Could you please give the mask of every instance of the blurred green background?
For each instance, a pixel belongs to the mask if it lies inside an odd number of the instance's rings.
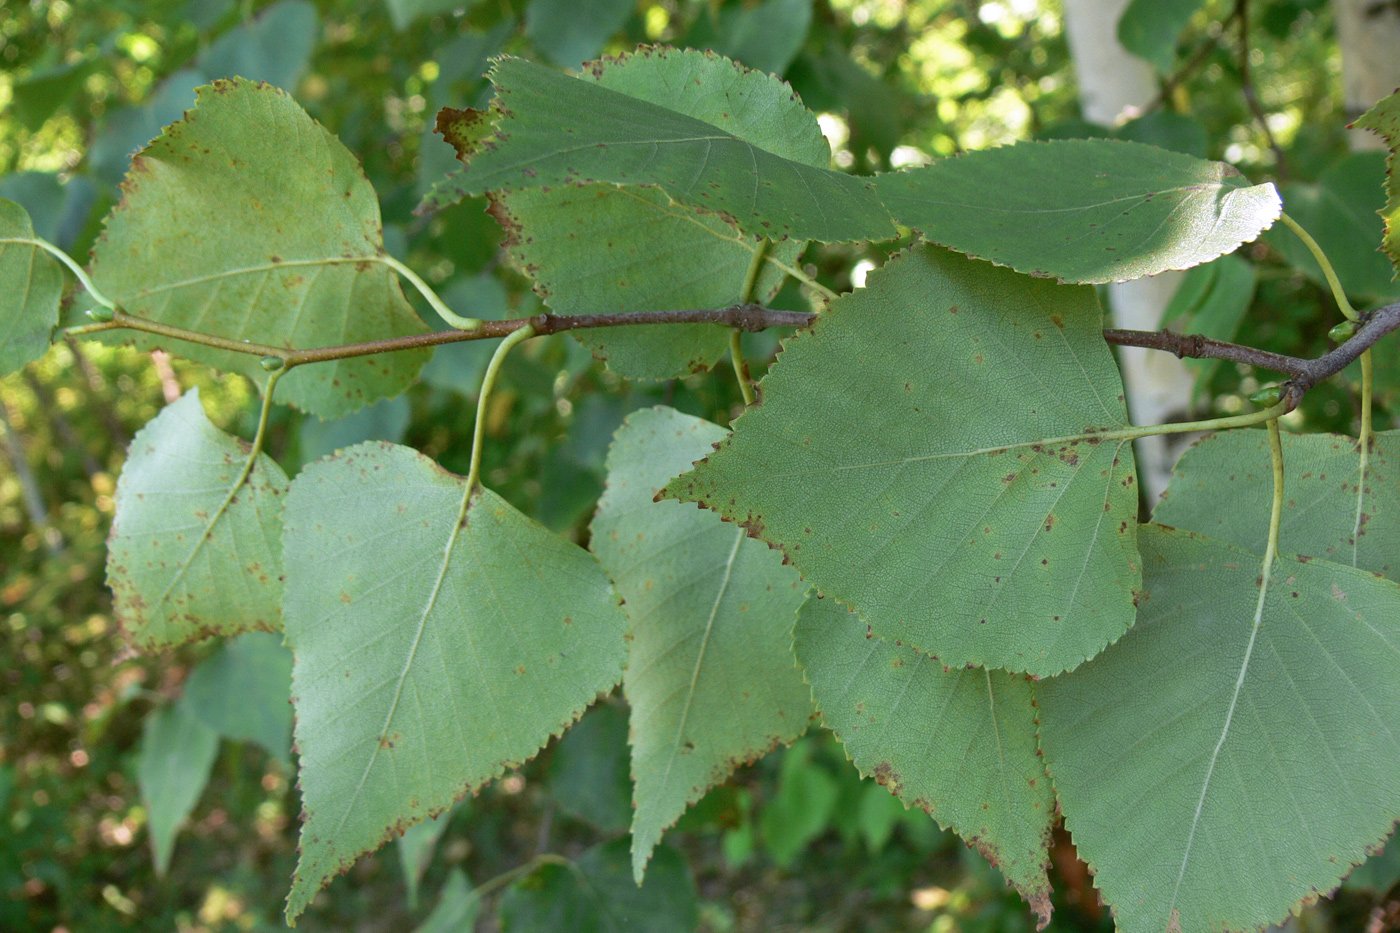
[[[490,92],[481,75],[493,55],[511,52],[565,67],[647,42],[710,47],[786,77],[821,121],[840,167],[871,173],[1024,138],[1117,135],[1228,161],[1256,180],[1279,180],[1290,209],[1332,252],[1362,306],[1396,294],[1384,261],[1374,262],[1383,157],[1347,150],[1331,11],[1321,0],[1255,2],[1242,44],[1236,3],[1202,2],[1166,52],[1162,96],[1135,121],[1110,129],[1083,122],[1058,3],[872,0],[493,0],[387,0],[383,2],[186,0],[9,2],[0,14],[0,194],[27,207],[40,234],[85,258],[134,151],[192,104],[194,86],[235,73],[282,86],[358,155],[381,200],[389,250],[424,275],[459,313],[518,317],[539,309],[528,282],[499,259],[499,230],[477,201],[422,219],[411,212],[429,185],[452,167],[452,150],[429,131],[438,107],[482,106]],[[289,747],[285,649],[270,635],[139,658],[126,649],[101,579],[115,479],[132,435],[174,396],[196,385],[216,425],[250,437],[256,393],[241,379],[128,349],[63,344],[0,386],[0,930],[280,930],[281,902],[296,858],[297,797]],[[667,838],[692,878],[702,930],[1031,930],[1030,914],[981,857],[856,773],[833,740],[818,732],[746,769],[702,801]],[[624,835],[629,816],[625,714],[616,698],[601,705],[527,767],[362,862],[324,893],[300,923],[309,930],[463,929],[472,915],[486,928],[550,928],[535,893],[554,891],[546,852],[573,856]],[[487,415],[486,483],[549,527],[584,540],[612,431],[630,410],[660,402],[726,424],[741,401],[727,371],[663,383],[625,383],[604,370],[577,341],[555,336],[513,353]],[[1232,259],[1193,271],[1168,314],[1190,328],[1303,357],[1321,354],[1336,313],[1297,242],[1272,234]],[[475,388],[490,348],[464,344],[442,348],[415,389],[339,421],[327,423],[277,409],[267,449],[287,470],[365,438],[409,443],[456,472],[466,472]],[[193,805],[163,875],[152,860],[149,793],[161,780],[143,769],[142,746],[184,723],[210,745],[210,767],[164,778]],[[1400,929],[1395,852],[1369,863],[1335,899],[1307,911],[1303,929]],[[1112,929],[1066,837],[1052,850],[1058,930]],[[805,260],[824,283],[844,290],[898,245],[815,247]],[[1201,414],[1238,412],[1256,381],[1231,365],[1199,365],[1194,402]],[[1353,431],[1356,397],[1346,379],[1311,391],[1290,427]],[[1400,367],[1393,347],[1378,354],[1378,427],[1393,425]],[[745,335],[747,355],[760,373],[777,349],[778,335]],[[1275,144],[1252,115],[1240,81],[1244,53]],[[801,291],[788,287],[774,304],[806,309]]]

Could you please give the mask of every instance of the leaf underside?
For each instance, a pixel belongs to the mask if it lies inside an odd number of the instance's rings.
[[[287,918],[294,919],[329,879],[408,825],[443,811],[459,798],[528,759],[577,718],[598,694],[614,687],[622,672],[625,620],[594,557],[528,519],[487,489],[476,492],[462,516],[465,482],[409,449],[371,441],[309,465],[297,478],[288,497],[285,549],[287,569],[286,632],[294,653],[293,692],[304,816],[298,866],[288,901]]]
[[[674,201],[662,189],[590,184],[504,192],[494,196],[496,217],[507,227],[510,258],[534,280],[536,289],[553,311],[564,314],[727,307],[740,302],[746,274],[759,243],[718,214],[697,211]],[[795,100],[789,87],[773,77],[744,69],[725,59],[694,51],[653,51],[605,60],[585,76],[585,80],[711,124],[778,155],[806,165],[825,167],[830,151],[814,115]],[[580,331],[574,335],[619,374],[634,378],[673,378],[709,368],[728,348],[729,330],[712,324]],[[750,299],[761,303],[772,298],[786,274],[773,263],[765,263]],[[771,246],[768,256],[788,266],[796,265],[805,243],[789,239]]]
[[[632,771],[635,785],[632,831],[633,866],[638,880],[663,832],[709,789],[727,779],[734,769],[801,735],[809,720],[810,700],[792,653],[791,630],[806,590],[796,572],[782,564],[779,556],[714,515],[673,501],[654,502],[654,493],[727,434],[721,427],[664,407],[635,412],[616,433],[608,458],[608,484],[592,526],[591,547],[612,578],[630,620],[630,648],[623,689],[631,708]]]
[[[282,91],[235,78],[199,88],[197,106],[133,158],[119,206],[107,217],[105,232],[92,252],[94,283],[129,314],[219,337],[289,348],[308,348],[406,336],[427,330],[402,295],[391,270],[372,260],[383,253],[378,198],[351,153]],[[322,418],[338,417],[408,387],[430,354],[424,349],[328,362],[291,371],[281,382],[281,398]],[[257,356],[125,331],[119,339],[147,348],[156,346],[223,370],[262,379]]]
[[[1145,526],[1140,536],[1148,595],[1137,624],[1120,642],[1078,670],[1038,685],[1042,744],[1067,825],[1122,931],[1253,929],[1278,921],[1321,892],[1328,892],[1388,834],[1400,811],[1400,687],[1393,674],[1400,659],[1400,586],[1370,573],[1320,560],[1279,559],[1262,605],[1259,599],[1260,555],[1228,543],[1160,526]]]
[[[498,60],[491,74],[501,118],[495,135],[472,154],[466,172],[456,178],[457,189],[466,194],[602,182],[658,186],[678,201],[732,218],[744,232],[774,240],[785,238],[833,242],[888,239],[896,232],[870,181],[786,158],[739,138],[716,125],[587,80],[568,77],[543,66],[509,57]],[[785,135],[786,127],[780,123],[773,132]],[[774,120],[791,119],[775,113]]]
[[[876,189],[897,220],[948,248],[1032,275],[1080,283],[1118,282],[1202,264],[1253,240],[1280,217],[1281,202],[1272,184],[1252,185],[1231,166],[1134,142],[1096,139],[1022,143],[939,160],[925,167],[877,177]]]
[[[206,417],[196,389],[190,390],[137,433],[117,484],[113,525],[108,543],[107,582],[113,593],[115,614],[133,645],[145,651],[166,648],[213,635],[228,636],[255,630],[281,630],[282,574],[281,542],[283,498],[289,483],[281,467],[261,453],[244,482],[238,483],[248,459],[248,445],[216,428]]]
[[[802,608],[796,630],[796,649],[825,725],[835,733],[862,775],[871,776],[907,805],[916,806],[975,845],[999,869],[1038,914],[1042,929],[1051,913],[1047,845],[1056,804],[1038,752],[1031,688],[1024,675],[974,668],[946,668],[936,660],[869,634],[858,618],[832,600],[813,598]]]
[[[866,288],[840,298],[812,329],[791,339],[762,385],[763,404],[744,413],[714,455],[666,486],[666,495],[712,508],[784,553],[810,583],[854,609],[876,634],[939,657],[946,664],[996,667],[1048,676],[1079,664],[1122,634],[1133,623],[1140,572],[1135,547],[1137,492],[1130,445],[1095,437],[1127,423],[1119,375],[1101,335],[1101,314],[1093,290],[1034,280],[928,246],[903,254],[870,276]]]
[[[1374,106],[1354,122],[1353,126],[1369,130],[1381,136],[1386,142],[1388,150],[1386,179],[1385,184],[1386,204],[1381,213],[1385,223],[1385,231],[1382,248],[1397,271],[1396,275],[1400,278],[1400,176],[1400,157],[1396,156],[1400,149],[1400,89]]]
[[[59,319],[59,308],[63,285],[62,273],[55,261],[31,244],[5,241],[35,238],[35,232],[27,212],[17,203],[0,197],[0,295],[4,296],[0,309],[0,376],[14,371],[43,355],[50,343],[50,336]]]

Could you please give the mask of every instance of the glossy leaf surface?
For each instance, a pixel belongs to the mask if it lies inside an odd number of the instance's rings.
[[[1328,891],[1385,836],[1400,813],[1400,684],[1393,675],[1400,658],[1400,586],[1366,572],[1327,562],[1280,559],[1262,601],[1259,588],[1261,556],[1222,541],[1147,525],[1140,536],[1148,595],[1136,626],[1118,643],[1080,669],[1038,685],[1042,744],[1067,825],[1122,931],[1253,929],[1278,921],[1321,891]]]
[[[248,470],[248,444],[217,429],[206,417],[196,388],[165,409],[136,435],[116,486],[114,522],[108,544],[107,581],[112,590],[116,615],[133,645],[144,650],[167,648],[204,637],[281,628],[283,586],[281,544],[283,498],[289,481],[278,465],[261,452]]]
[[[286,913],[293,920],[329,879],[409,824],[437,814],[466,794],[528,759],[616,683],[622,671],[625,620],[594,557],[525,517],[487,489],[477,491],[464,511],[465,483],[411,449],[369,442],[313,464],[299,474],[288,498],[286,627],[295,660],[293,687],[304,816],[300,859]]]
[[[712,124],[586,80],[572,78],[520,59],[504,58],[491,71],[499,108],[505,112],[494,137],[471,156],[460,190],[469,193],[598,182],[659,186],[679,202],[732,217],[746,233],[767,237],[838,241],[891,238],[896,232],[869,181],[783,158]],[[782,114],[774,114],[774,132],[787,136]]]
[[[1202,264],[1255,239],[1281,215],[1280,199],[1272,184],[1252,185],[1231,166],[1132,142],[1095,139],[1024,143],[942,159],[919,169],[880,176],[876,182],[879,193],[898,221],[951,249],[1032,275],[1080,283],[1118,282]]]
[[[1008,878],[1046,924],[1051,914],[1047,844],[1055,809],[1053,794],[1038,753],[1031,687],[1024,675],[974,668],[947,668],[932,658],[873,636],[858,618],[832,600],[813,598],[802,608],[796,630],[796,650],[824,724],[836,734],[862,775],[874,778],[908,806],[916,806],[976,846]]]
[[[49,346],[51,333],[58,323],[63,286],[63,275],[56,261],[32,244],[15,241],[32,239],[36,234],[25,208],[12,201],[0,198],[0,301],[0,375],[7,374],[42,356]]]
[[[806,590],[796,572],[782,564],[779,556],[714,514],[672,501],[654,502],[654,493],[727,435],[721,427],[665,407],[634,412],[616,434],[608,458],[607,488],[592,526],[591,546],[613,580],[629,618],[631,640],[623,690],[632,709],[630,734],[634,783],[633,866],[639,879],[661,834],[696,800],[746,762],[755,760],[780,743],[792,743],[807,727],[811,700],[793,657],[790,634]]]
[[[98,287],[130,314],[220,337],[290,348],[307,348],[402,336],[426,330],[404,299],[392,272],[373,260],[383,252],[378,199],[352,155],[281,90],[240,80],[221,80],[199,89],[197,106],[136,156],[124,185],[124,201],[108,216],[105,234],[94,249],[93,278]],[[406,389],[428,357],[424,350],[319,363],[290,373],[281,382],[280,397],[322,418],[335,417]],[[217,368],[259,378],[258,357],[165,338],[123,336],[140,347],[159,347]],[[287,159],[288,147],[296,149],[298,158]]]
[[[1048,675],[1073,667],[1121,635],[1133,622],[1139,571],[1135,547],[1137,492],[1129,444],[1096,437],[1127,423],[1118,374],[1101,334],[1101,312],[1092,290],[1041,282],[927,246],[903,254],[869,277],[866,288],[840,298],[812,329],[791,339],[762,385],[763,403],[737,419],[733,435],[693,471],[669,483],[666,495],[712,508],[781,551],[823,593],[853,607],[877,634],[936,656],[949,666],[973,664]]]

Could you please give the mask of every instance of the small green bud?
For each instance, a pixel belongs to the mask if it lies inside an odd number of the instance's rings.
[[[1334,342],[1341,343],[1351,338],[1356,332],[1358,328],[1358,323],[1351,320],[1347,320],[1339,323],[1333,327],[1328,332],[1328,337]]]
[[[1262,407],[1270,407],[1279,403],[1282,397],[1281,387],[1277,385],[1269,385],[1258,390],[1249,396],[1250,401],[1256,405]]]
[[[107,323],[113,321],[115,314],[113,309],[104,306],[100,306],[87,310],[86,315],[95,322],[100,323]]]
[[[273,356],[266,356],[261,358],[259,362],[261,367],[269,373],[278,371],[284,368],[285,362],[284,358]]]

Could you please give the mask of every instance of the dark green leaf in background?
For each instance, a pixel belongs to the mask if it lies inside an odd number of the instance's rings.
[[[1118,372],[1101,334],[1101,312],[1093,290],[1039,281],[928,246],[902,254],[869,276],[866,287],[836,301],[811,330],[792,338],[762,384],[763,402],[737,419],[734,434],[693,471],[669,483],[667,496],[703,503],[777,548],[823,593],[853,607],[876,634],[939,657],[948,666],[974,664],[1049,675],[1075,666],[1120,636],[1132,624],[1140,572],[1134,542],[1138,505],[1131,447],[1124,441],[1097,441],[1093,435],[1123,427],[1127,419]]]
[[[460,869],[454,868],[449,872],[448,877],[441,890],[437,904],[426,920],[415,929],[415,933],[461,933],[475,929],[482,901],[472,888],[466,876]]]
[[[529,0],[525,13],[525,35],[550,61],[564,68],[576,68],[587,59],[597,56],[607,42],[624,24],[637,8],[636,0]]]
[[[825,725],[834,732],[863,776],[872,777],[908,806],[916,806],[975,846],[1011,881],[1045,925],[1051,912],[1047,845],[1055,809],[1054,797],[1038,753],[1031,687],[1024,675],[973,668],[947,668],[930,657],[872,636],[858,618],[830,599],[813,599],[802,608],[796,631],[796,649]]]
[[[60,301],[64,284],[63,273],[56,260],[34,245],[18,241],[34,239],[35,233],[26,210],[15,202],[0,198],[0,375],[7,374],[44,355],[50,343],[51,335],[58,322]]]
[[[549,762],[547,778],[551,796],[564,812],[609,833],[625,832],[632,818],[632,787],[629,775],[628,714],[620,705],[605,702],[595,706],[558,741]]]
[[[260,11],[256,18],[223,34],[197,57],[195,67],[210,78],[240,77],[253,81],[261,81],[292,92],[308,66],[316,42],[319,26],[315,7],[306,0],[282,0]]]
[[[286,630],[296,661],[292,680],[304,815],[300,859],[286,913],[293,921],[328,880],[408,825],[443,811],[462,796],[528,759],[619,680],[623,660],[625,620],[601,568],[590,554],[529,520],[487,489],[478,490],[463,515],[464,481],[409,448],[370,442],[319,461],[301,472],[288,495],[285,547],[287,569]]]
[[[1042,744],[1069,831],[1122,931],[1252,929],[1275,923],[1338,881],[1389,833],[1400,812],[1400,684],[1393,675],[1400,660],[1400,586],[1364,571],[1320,560],[1279,559],[1261,600],[1259,554],[1225,542],[1153,525],[1140,533],[1147,596],[1137,623],[1121,641],[1081,668],[1037,686]]]
[[[231,339],[302,348],[397,337],[425,330],[403,297],[391,270],[371,260],[383,253],[378,199],[352,155],[281,90],[232,79],[199,89],[199,104],[139,155],[126,182],[124,201],[108,218],[106,232],[94,251],[93,276],[98,287],[131,314]],[[407,388],[428,356],[425,351],[408,351],[306,366],[288,374],[280,384],[281,397],[320,417],[337,417]],[[261,377],[258,357],[142,335],[123,338],[143,347],[157,346],[220,369]],[[286,159],[289,146],[298,151],[296,160]]]
[[[510,192],[499,195],[497,215],[507,225],[510,257],[535,280],[537,290],[554,312],[566,314],[725,307],[740,302],[745,277],[760,241],[745,235],[719,215],[700,213],[670,200],[662,190],[597,184]],[[711,124],[778,155],[809,166],[825,167],[830,150],[813,115],[794,100],[790,88],[770,76],[737,68],[730,61],[693,51],[653,51],[606,61],[583,79]],[[709,324],[648,328],[618,328],[576,332],[576,336],[620,374],[636,378],[672,378],[708,368],[729,347],[728,329]],[[761,302],[771,299],[786,275],[778,265],[767,263],[759,275],[752,299]],[[773,244],[767,256],[789,266],[796,265],[804,245],[800,240]]]
[[[1272,184],[1251,185],[1234,167],[1132,142],[1094,139],[1023,143],[940,160],[921,168],[877,177],[876,189],[897,220],[943,246],[1032,275],[1082,283],[1116,282],[1200,265],[1255,239],[1280,216],[1280,199]]]
[[[261,452],[246,479],[240,483],[248,457],[248,444],[217,429],[206,416],[195,388],[147,424],[134,439],[117,484],[113,525],[108,544],[107,581],[112,590],[115,613],[130,641],[141,650],[166,648],[215,634],[231,635],[254,630],[279,631],[283,590],[281,543],[283,497],[288,485],[287,476],[276,463]]]
[[[1117,36],[1124,48],[1151,63],[1162,74],[1171,73],[1176,59],[1176,48],[1179,37],[1202,4],[1204,0],[1131,0],[1123,10],[1117,25]]]
[[[691,207],[714,211],[734,220],[744,232],[772,239],[792,238],[831,241],[890,238],[896,233],[869,181],[784,158],[705,121],[583,79],[573,78],[523,60],[505,57],[491,72],[501,116],[494,138],[471,157],[459,188],[468,194],[593,182],[657,186]],[[801,115],[776,111],[771,116],[772,132],[783,137]]]
[[[146,810],[147,828],[153,852],[157,876],[164,876],[169,866],[177,833],[202,794],[218,750],[219,735],[200,721],[181,702],[157,708],[146,717],[136,763],[137,780]]]
[[[591,529],[591,546],[615,584],[630,621],[630,649],[623,690],[631,707],[632,776],[635,782],[635,812],[632,822],[634,870],[639,880],[653,848],[685,809],[740,766],[801,735],[808,723],[811,701],[793,657],[790,633],[806,590],[796,572],[782,564],[779,556],[717,516],[673,501],[654,502],[655,492],[711,449],[727,433],[716,425],[663,407],[634,412],[617,432],[609,453],[607,486]]]
[[[225,739],[256,742],[279,762],[289,767],[291,762],[292,711],[290,700],[292,657],[278,635],[254,632],[230,640],[193,670],[184,685],[181,704],[203,723]]]
[[[813,18],[813,0],[764,0],[758,3],[733,3],[721,6],[716,14],[714,5],[700,17],[684,43],[692,47],[709,49],[749,68],[780,75],[785,72],[803,46]]]
[[[697,927],[696,889],[683,859],[673,850],[660,846],[644,883],[639,886],[633,881],[626,838],[591,848],[569,866],[549,862],[509,887],[501,900],[499,922],[507,933],[689,933]]]
[[[410,909],[416,909],[418,905],[419,888],[423,877],[433,860],[434,852],[441,837],[448,827],[454,812],[452,808],[434,817],[409,826],[398,840],[396,848],[407,894],[406,900]]]

